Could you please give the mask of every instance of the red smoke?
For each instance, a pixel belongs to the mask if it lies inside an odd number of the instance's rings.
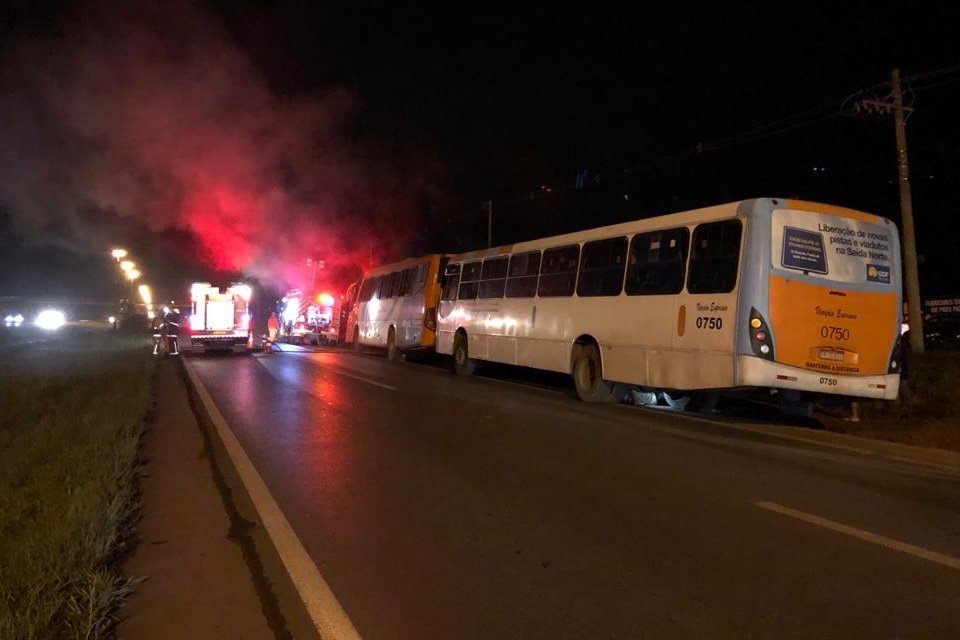
[[[191,232],[197,236],[206,252],[206,260],[218,271],[240,271],[252,264],[256,253],[255,240],[263,234],[264,227],[261,216],[257,216],[257,203],[221,185],[197,185],[195,192],[187,194],[181,210],[183,222]]]
[[[6,67],[20,70],[0,80],[0,133],[0,188],[21,233],[43,237],[55,230],[58,242],[90,253],[124,240],[114,235],[133,221],[152,232],[177,231],[191,233],[200,249],[197,261],[219,271],[242,271],[275,286],[302,286],[310,281],[305,258],[323,259],[330,275],[368,267],[371,255],[395,258],[416,228],[410,223],[423,199],[437,197],[432,174],[436,166],[392,156],[352,141],[347,132],[357,110],[355,97],[336,87],[293,99],[278,97],[218,20],[187,1],[151,3],[102,2],[82,3],[77,12],[63,17],[62,35],[43,40],[23,39],[4,52]],[[388,243],[395,255],[384,254]]]

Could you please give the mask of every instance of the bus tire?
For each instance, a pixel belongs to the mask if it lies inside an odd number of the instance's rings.
[[[474,360],[469,357],[467,341],[465,334],[459,333],[455,335],[452,355],[453,357],[453,369],[456,374],[462,376],[468,376],[473,374],[475,369],[476,364]]]
[[[611,400],[615,384],[602,380],[602,365],[598,348],[593,344],[587,344],[579,347],[575,355],[572,374],[578,397],[585,402],[603,402]]]
[[[362,348],[360,341],[359,327],[355,325],[353,333],[353,341],[352,345],[353,351],[357,353],[361,352]]]
[[[391,326],[388,333],[387,344],[387,358],[392,363],[399,363],[403,361],[403,355],[400,349],[396,345],[396,335],[395,328]]]

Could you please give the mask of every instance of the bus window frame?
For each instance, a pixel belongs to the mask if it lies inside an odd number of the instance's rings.
[[[507,298],[532,298],[536,296],[538,284],[542,253],[540,250],[534,250],[511,255],[507,275],[507,279],[504,296]],[[529,259],[524,268],[524,272],[521,274],[515,272],[514,265],[518,258],[525,257],[529,258],[531,256],[536,256],[535,264],[531,265]],[[517,287],[525,286],[532,281],[532,289],[528,294],[527,289],[520,288],[518,293]],[[512,283],[515,287],[512,292],[511,288]]]
[[[441,285],[441,293],[440,300],[447,302],[457,301],[457,295],[459,288],[461,269],[461,263],[453,263],[447,265],[443,272],[443,279]]]
[[[480,284],[477,297],[479,299],[494,299],[503,298],[506,284],[507,274],[509,270],[509,256],[504,255],[487,258],[483,262]],[[502,264],[502,276],[499,268],[496,273],[491,273],[496,268]]]
[[[583,243],[580,252],[576,290],[576,295],[580,297],[608,297],[617,296],[622,293],[624,285],[624,278],[630,242],[627,236],[615,236],[607,238],[587,241]],[[589,266],[585,264],[589,258],[587,249],[611,244],[620,242],[622,246],[618,257],[619,267],[615,265],[611,267],[609,262],[603,266]],[[610,274],[610,281],[614,281],[615,272],[619,272],[619,285],[615,290],[609,285],[606,285],[611,288],[604,288],[604,284],[607,280],[602,274]],[[593,276],[601,274],[600,279],[593,283]],[[594,287],[586,290],[587,286]],[[614,254],[607,252],[609,256]],[[584,279],[585,273],[588,279]]]
[[[458,300],[476,299],[478,293],[481,280],[482,268],[482,260],[463,263],[460,276],[460,280],[458,290]],[[467,274],[468,268],[472,270],[476,266],[476,279],[464,280]],[[464,286],[473,287],[472,295],[464,295]]]
[[[677,295],[683,292],[685,285],[687,273],[687,265],[690,253],[690,243],[691,233],[689,227],[682,226],[637,233],[631,238],[624,287],[624,292],[629,296],[656,295]],[[674,279],[669,281],[674,282],[675,286],[669,288],[663,287],[659,289],[644,286],[637,281],[640,270],[651,264],[668,266],[674,269],[679,268],[679,274],[671,272],[670,274]],[[662,244],[658,249],[658,261],[641,261],[636,254],[636,248],[638,239],[650,238],[657,235],[661,236],[657,241]],[[681,244],[679,249],[680,259],[664,260],[660,259],[664,253],[663,242],[676,239],[662,236],[678,231]],[[668,282],[666,278],[662,278],[662,282]],[[649,242],[648,247],[653,243]]]
[[[541,259],[540,270],[537,292],[537,296],[542,298],[557,297],[572,297],[576,290],[576,284],[579,267],[580,251],[580,244],[575,243],[544,249]],[[547,254],[552,252],[557,253],[569,250],[576,250],[576,256],[570,256],[569,260],[573,263],[572,269],[567,269],[560,271],[553,271],[545,272],[548,263]],[[561,281],[560,278],[568,278],[571,274],[573,277],[569,285],[569,292],[566,288],[560,293],[542,290],[545,281],[548,282]]]
[[[742,220],[735,218],[718,220],[698,224],[693,230],[691,237],[687,271],[686,286],[688,293],[698,295],[716,295],[729,293],[736,290],[740,276],[743,248],[744,226]],[[697,234],[701,229],[722,227],[720,225],[731,226],[737,225],[738,231],[735,253],[722,253],[718,256],[712,256],[708,258],[701,258],[698,262],[695,256],[697,249]],[[713,287],[702,287],[700,283],[693,279],[701,275],[694,270],[704,269],[706,273],[715,274],[721,273],[716,266],[719,260],[735,258],[732,282],[727,288]],[[699,265],[703,263],[708,263],[703,268]],[[712,278],[711,282],[717,279]]]

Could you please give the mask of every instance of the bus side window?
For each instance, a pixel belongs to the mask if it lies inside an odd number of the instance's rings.
[[[540,266],[540,251],[511,255],[505,294],[509,298],[532,297],[536,294],[538,277]]]
[[[460,264],[453,264],[446,267],[443,277],[441,296],[441,300],[446,301],[456,301],[460,278]]]
[[[736,284],[739,262],[742,225],[739,219],[700,224],[694,229],[687,288],[690,293],[726,293],[732,291]]]
[[[577,283],[577,296],[616,296],[622,292],[627,249],[627,240],[624,236],[601,240],[588,242],[584,244],[581,254],[579,276]]]
[[[482,267],[482,262],[478,261],[464,264],[462,271],[458,297],[460,299],[475,299],[477,296]]]
[[[424,290],[426,283],[429,266],[429,263],[424,263],[409,270],[411,274],[410,295],[420,295]]]
[[[395,278],[395,273],[390,273],[383,276],[382,277],[379,293],[379,297],[381,300],[393,296],[391,291]]]
[[[508,267],[508,259],[505,255],[504,257],[490,258],[484,261],[482,269],[482,274],[478,297],[488,299],[499,298],[503,297]]]
[[[627,295],[659,295],[678,294],[683,289],[685,265],[688,252],[689,231],[686,227],[635,235],[631,243],[625,289]]]
[[[546,249],[543,254],[538,290],[538,296],[543,297],[551,297],[570,296],[574,294],[579,258],[579,244]]]
[[[403,271],[393,272],[393,280],[390,292],[391,292],[391,297],[397,297],[401,295],[404,273]]]
[[[410,269],[406,269],[397,273],[397,282],[395,287],[396,295],[399,297],[403,297],[409,294],[410,280]]]

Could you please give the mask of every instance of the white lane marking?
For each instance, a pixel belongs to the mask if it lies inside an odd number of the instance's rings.
[[[919,462],[907,457],[892,455],[884,456],[892,461],[904,462],[914,464],[919,464],[946,472],[955,477],[960,476],[960,472],[956,467],[930,462]]]
[[[336,640],[360,640],[360,635],[305,549],[240,443],[213,401],[189,362],[185,362],[187,372],[251,498],[259,515],[321,638]]]
[[[857,528],[771,502],[760,501],[753,504],[758,507],[828,529],[847,535],[860,540],[878,545],[951,568],[960,570],[960,559],[923,548]]]

